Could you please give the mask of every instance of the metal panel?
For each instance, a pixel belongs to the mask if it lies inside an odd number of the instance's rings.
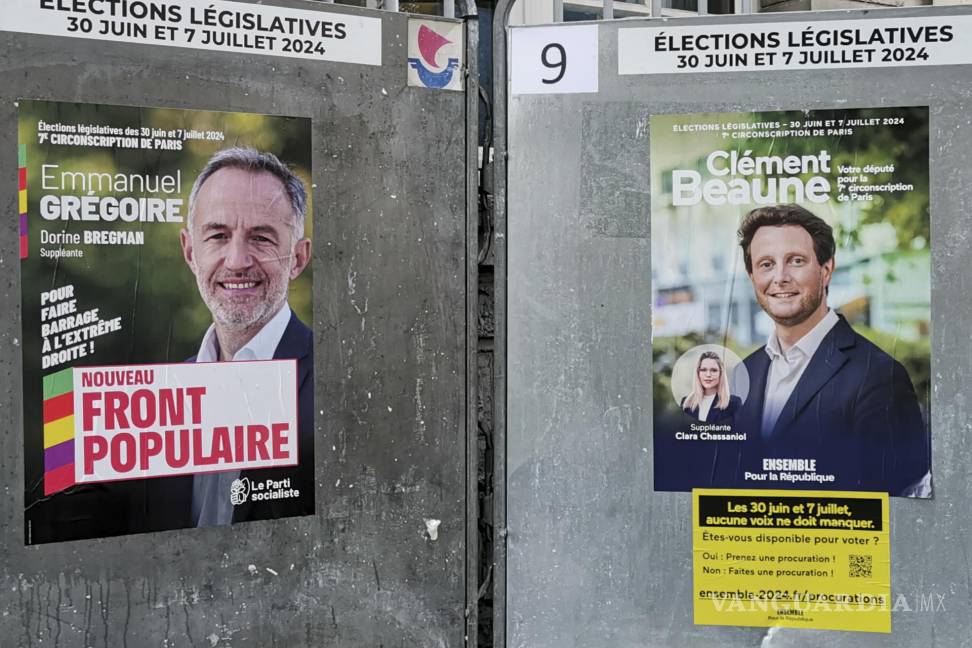
[[[507,629],[507,465],[507,295],[506,282],[509,275],[507,237],[508,118],[507,91],[509,84],[507,60],[508,19],[515,0],[500,0],[493,15],[492,31],[493,65],[492,140],[495,152],[492,168],[493,214],[493,248],[494,262],[493,299],[495,314],[493,367],[494,413],[493,440],[493,530],[492,555],[493,579],[492,583],[493,623],[492,639],[494,648],[505,648]]]
[[[467,102],[463,94],[406,87],[406,15],[370,12],[382,20],[383,64],[380,68],[0,33],[0,147],[4,213],[15,213],[17,98],[222,110],[302,116],[313,118],[314,231],[317,435],[317,516],[223,527],[24,547],[19,269],[14,218],[0,232],[0,313],[0,416],[8,424],[0,440],[2,559],[0,563],[0,642],[5,646],[360,646],[462,646],[465,632],[467,370],[467,336],[467,226],[475,233],[475,208],[468,222],[465,179]],[[286,5],[352,14],[361,10],[284,1]],[[437,541],[428,538],[424,517],[442,520]]]
[[[972,590],[969,462],[972,452],[965,440],[971,414],[963,386],[972,374],[967,325],[972,307],[965,295],[971,278],[966,211],[972,192],[967,181],[971,69],[964,67],[618,77],[617,30],[656,22],[600,23],[599,94],[509,97],[508,220],[497,219],[498,234],[507,241],[508,269],[497,296],[498,314],[505,303],[507,345],[505,402],[507,491],[506,642],[515,648],[677,646],[865,646],[970,645]],[[902,595],[911,611],[895,610],[892,636],[803,630],[695,626],[692,619],[690,494],[652,492],[649,197],[648,117],[653,114],[927,104],[931,111],[931,194],[933,229],[933,438],[936,493],[934,501],[892,499],[892,601]],[[665,25],[746,24],[765,21],[763,17],[666,20]],[[814,20],[873,18],[866,12],[815,14]],[[928,16],[928,10],[888,10],[881,17]],[[944,594],[944,607],[922,610],[919,601]],[[807,21],[806,15],[776,15],[772,21]],[[498,125],[497,152],[504,151]],[[959,8],[934,14],[968,13]]]

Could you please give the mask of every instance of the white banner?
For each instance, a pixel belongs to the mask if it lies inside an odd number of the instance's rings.
[[[559,25],[547,27],[512,28],[511,33],[511,94],[595,93],[598,89],[598,25]]]
[[[195,363],[73,368],[75,481],[82,483],[292,465],[298,464],[298,453],[296,360],[276,360],[268,361]]]
[[[972,63],[972,16],[943,16],[935,17],[774,23],[619,29],[619,75],[716,72],[951,65]]]
[[[381,20],[376,18],[219,0],[2,0],[3,9],[0,13],[0,31],[210,50],[373,65],[381,65]]]

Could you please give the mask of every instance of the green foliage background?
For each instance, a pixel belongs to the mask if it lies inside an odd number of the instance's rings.
[[[30,257],[22,263],[26,366],[33,366],[39,360],[39,351],[30,347],[39,341],[39,292],[67,284],[75,285],[79,310],[98,306],[102,319],[122,316],[123,331],[97,339],[95,356],[79,364],[114,364],[178,362],[194,354],[212,317],[199,296],[195,280],[182,258],[178,237],[182,224],[57,221],[46,221],[39,216],[38,201],[44,193],[73,194],[69,191],[41,191],[41,165],[56,164],[63,171],[163,175],[180,173],[184,215],[188,210],[188,194],[198,172],[216,151],[232,146],[247,146],[276,154],[303,179],[310,195],[310,121],[303,119],[250,114],[38,102],[20,102],[20,141],[27,144]],[[197,140],[184,141],[183,151],[108,149],[37,144],[36,131],[40,119],[48,123],[87,124],[225,132],[224,142]],[[144,230],[144,246],[83,245],[84,258],[52,260],[39,257],[39,248],[54,249],[57,245],[41,245],[41,230],[79,232],[85,229]],[[291,284],[290,305],[304,322],[312,323],[311,308],[312,264]],[[312,218],[307,219],[308,236],[312,236]]]

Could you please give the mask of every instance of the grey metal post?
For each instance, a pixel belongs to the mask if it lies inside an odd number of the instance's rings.
[[[390,11],[399,11],[399,0],[384,0],[383,8]]]
[[[663,4],[662,0],[651,0],[651,17],[660,17],[662,14]]]
[[[604,20],[609,20],[614,18],[613,5],[613,0],[603,0],[603,7],[602,16]]]
[[[455,0],[443,0],[443,17],[454,18],[455,16]]]
[[[479,539],[478,470],[478,332],[479,303],[478,296],[478,276],[479,176],[477,165],[479,138],[479,89],[478,76],[479,26],[476,0],[460,0],[466,35],[466,75],[465,79],[466,119],[466,300],[466,345],[465,352],[466,374],[466,406],[466,540],[465,562],[466,593],[465,626],[466,648],[478,648],[478,622],[480,547]],[[454,1],[448,0],[448,4],[454,13]]]
[[[553,22],[562,22],[564,18],[563,0],[553,0]],[[509,6],[512,7],[512,2]]]
[[[507,369],[507,222],[507,110],[507,32],[510,13],[514,0],[499,0],[494,14],[492,39],[493,45],[493,143],[495,154],[493,165],[494,214],[494,304],[495,322],[494,345],[494,445],[493,486],[494,490],[493,591],[493,648],[506,648],[507,590],[507,473],[506,469],[507,445],[506,373]],[[555,0],[555,20],[563,20],[561,0]]]
[[[708,15],[708,0],[697,0],[697,13],[700,15]]]

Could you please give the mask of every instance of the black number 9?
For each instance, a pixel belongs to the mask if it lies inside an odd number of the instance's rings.
[[[554,78],[548,79],[541,79],[544,84],[554,84],[560,81],[564,77],[567,66],[567,58],[565,49],[560,43],[550,43],[544,47],[541,53],[541,62],[545,67],[553,69],[559,68],[559,72]],[[551,50],[556,50],[559,54],[558,60],[552,61],[548,58]]]

